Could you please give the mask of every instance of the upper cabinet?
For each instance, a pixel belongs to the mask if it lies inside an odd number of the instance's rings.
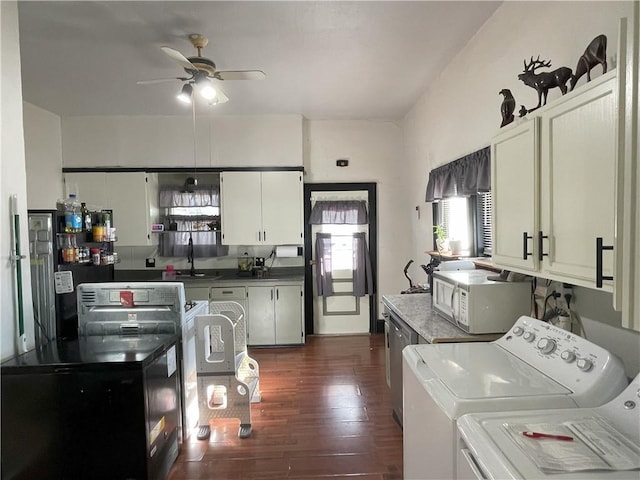
[[[616,74],[614,70],[534,113],[525,121],[500,133],[492,142],[492,154],[494,245],[494,263],[509,269],[586,287],[597,287],[596,277],[613,278],[613,251],[600,250],[601,258],[597,258],[596,239],[600,238],[604,246],[613,246],[617,154],[617,136]],[[603,287],[611,292],[614,286],[610,280],[603,280]]]
[[[226,245],[262,245],[301,244],[303,240],[303,189],[302,172],[298,171],[239,171],[221,173],[222,243]]]
[[[505,128],[492,140],[492,166],[494,226],[494,263],[505,268],[575,285],[604,289],[613,293],[613,307],[622,312],[623,327],[640,330],[640,250],[640,170],[637,165],[640,130],[638,115],[639,53],[639,6],[635,5],[633,22],[621,21],[618,68],[597,78],[533,113],[516,125]]]
[[[538,118],[533,119],[503,132],[493,140],[491,156],[492,162],[492,214],[493,236],[492,255],[494,263],[513,269],[529,272],[537,271],[539,264],[537,252],[537,244],[534,240],[539,229],[538,205],[539,197]]]
[[[141,172],[82,172],[78,173],[65,173],[64,177],[67,191],[77,193],[79,199],[90,207],[97,208],[112,209],[118,245],[123,246],[141,246],[152,245],[156,239],[151,234],[151,224],[157,222],[158,216],[158,183],[157,174]]]
[[[617,148],[617,79],[614,71],[592,81],[580,92],[552,105],[540,114],[540,164],[541,168],[540,225],[538,242],[542,276],[588,287],[601,286],[609,291],[613,291],[613,259],[617,249],[613,251],[596,248],[597,238],[603,247],[615,247],[615,231]]]

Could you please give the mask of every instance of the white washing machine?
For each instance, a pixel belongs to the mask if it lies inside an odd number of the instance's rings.
[[[630,385],[615,399],[601,407],[472,414],[463,415],[459,420],[458,480],[495,479],[612,480],[616,479],[640,480],[640,374]],[[535,438],[525,436],[522,432],[536,432],[540,434]]]
[[[403,352],[403,459],[405,480],[446,479],[456,478],[457,449],[457,419],[467,413],[600,406],[618,395],[628,384],[621,361],[608,351],[576,335],[539,320],[522,316],[506,334],[496,341],[488,343],[460,343],[407,346]]]

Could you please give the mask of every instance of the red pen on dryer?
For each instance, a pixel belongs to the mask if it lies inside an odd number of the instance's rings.
[[[574,437],[562,435],[534,432],[526,431],[521,434],[530,438],[539,439],[546,438],[564,441],[574,441]]]

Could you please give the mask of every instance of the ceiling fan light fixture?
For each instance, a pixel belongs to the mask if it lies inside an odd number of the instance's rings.
[[[209,83],[208,83],[204,85],[203,85],[200,91],[201,96],[205,99],[208,100],[212,100],[217,97],[217,93],[214,87]]]
[[[188,83],[182,86],[181,92],[177,95],[177,99],[182,102],[186,104],[191,104],[192,100],[193,87]]]

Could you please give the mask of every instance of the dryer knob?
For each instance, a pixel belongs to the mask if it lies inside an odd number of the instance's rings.
[[[521,336],[524,332],[524,330],[522,327],[518,326],[515,326],[513,330],[513,334],[517,336]]]
[[[593,366],[593,365],[592,361],[584,358],[580,358],[577,362],[577,367],[582,371],[587,372],[591,370]]]
[[[569,363],[573,362],[576,358],[576,354],[572,351],[568,350],[566,350],[561,353],[561,357],[565,362]]]
[[[542,338],[537,344],[537,348],[544,354],[549,354],[553,352],[555,350],[556,346],[556,342],[552,339],[546,338]]]
[[[526,332],[523,337],[527,342],[533,342],[535,339],[535,333],[531,332]]]

